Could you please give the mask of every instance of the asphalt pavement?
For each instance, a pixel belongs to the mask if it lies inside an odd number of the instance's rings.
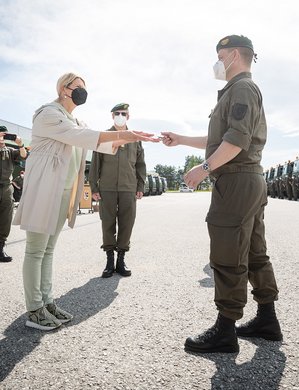
[[[12,263],[0,265],[0,389],[10,390],[29,389],[47,390],[52,389],[150,390],[225,389],[256,390],[299,389],[299,309],[298,305],[299,231],[299,202],[270,198],[265,217],[268,252],[271,257],[280,291],[280,300],[275,304],[284,336],[284,342],[271,342],[259,339],[240,339],[240,352],[236,354],[214,354],[200,355],[184,352],[185,337],[204,331],[214,323],[217,314],[213,300],[213,276],[209,264],[209,240],[205,220],[211,193],[167,193],[160,196],[148,197],[138,201],[137,217],[126,262],[132,273],[131,277],[125,278],[115,275],[107,280],[100,277],[105,265],[105,258],[101,248],[101,228],[98,214],[83,213],[79,215],[74,229],[64,228],[57,245],[54,266],[54,289],[57,303],[75,316],[73,320],[56,331],[47,333],[25,327],[25,309],[22,282],[22,266],[25,244],[25,232],[13,225],[6,252],[14,258]],[[247,320],[254,316],[256,308],[248,287],[248,300],[243,320]]]

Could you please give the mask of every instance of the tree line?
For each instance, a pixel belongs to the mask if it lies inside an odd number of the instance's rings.
[[[184,182],[184,175],[192,168],[197,165],[201,164],[205,160],[201,156],[191,155],[187,155],[185,159],[184,167],[183,168],[172,166],[157,164],[154,168],[155,172],[161,176],[161,177],[165,177],[167,181],[168,189],[173,190],[178,190],[180,184]],[[208,177],[201,183],[196,189],[203,190],[209,189],[210,185],[210,181]]]

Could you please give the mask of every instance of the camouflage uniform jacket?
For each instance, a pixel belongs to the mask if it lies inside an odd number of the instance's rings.
[[[146,165],[144,159],[144,150],[140,141],[134,143],[130,143],[120,147],[115,155],[109,155],[97,152],[93,152],[89,176],[89,181],[92,193],[96,193],[102,191],[109,191],[144,192],[144,187],[146,175]],[[114,126],[108,130],[111,131],[116,131]]]

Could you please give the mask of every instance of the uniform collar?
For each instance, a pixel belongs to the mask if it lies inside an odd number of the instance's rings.
[[[109,130],[110,131],[119,131],[114,127],[116,126],[112,126]],[[128,128],[126,125],[126,130],[128,130]]]
[[[251,72],[241,72],[235,76],[227,83],[223,89],[218,91],[218,101],[221,97],[233,84],[241,79],[246,78],[252,79],[252,75]]]

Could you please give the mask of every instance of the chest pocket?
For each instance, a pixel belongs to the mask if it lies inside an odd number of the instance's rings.
[[[127,144],[127,156],[128,160],[132,163],[136,163],[137,159],[137,143],[133,143],[131,144]]]

